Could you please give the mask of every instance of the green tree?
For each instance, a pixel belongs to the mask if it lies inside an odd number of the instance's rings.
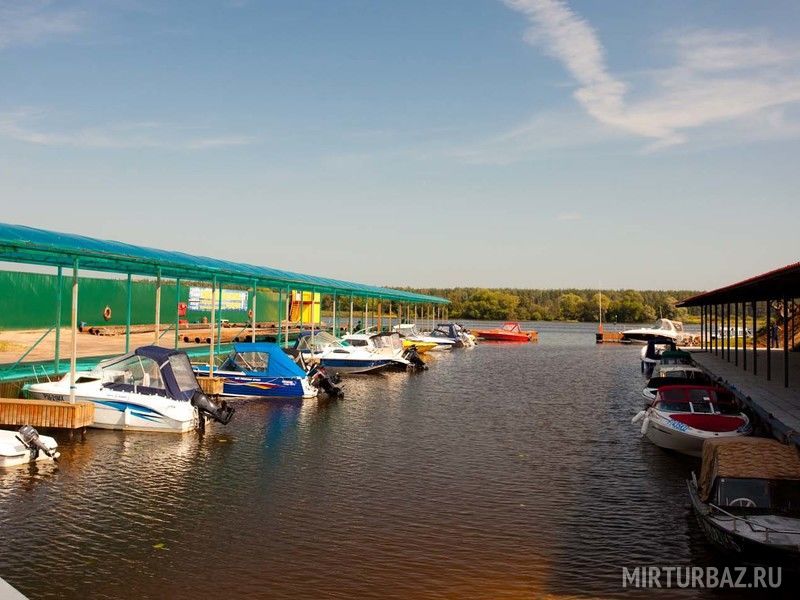
[[[568,293],[560,296],[558,301],[560,318],[567,320],[579,320],[583,314],[585,303],[582,297],[574,293]]]

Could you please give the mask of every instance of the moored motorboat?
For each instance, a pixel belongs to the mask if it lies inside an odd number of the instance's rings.
[[[392,361],[392,366],[404,369],[412,364],[404,357],[404,350],[401,338],[397,333],[357,333],[344,336],[343,341],[353,347],[366,349],[375,355],[385,357]]]
[[[388,357],[364,347],[358,347],[347,345],[330,334],[325,332],[318,332],[313,335],[306,333],[300,334],[295,342],[294,351],[300,355],[306,364],[321,364],[332,375],[374,373],[386,369],[394,365],[395,361]]]
[[[219,367],[214,369],[213,376],[223,380],[223,395],[256,398],[312,398],[317,395],[317,390],[309,381],[306,372],[291,359],[277,344],[260,342],[258,343],[235,343],[232,350]],[[197,375],[209,376],[209,365],[194,365],[193,369]]]
[[[796,446],[783,444],[774,439],[756,438],[708,439],[703,447],[700,477],[692,473],[692,479],[687,482],[691,502],[699,524],[709,541],[726,551],[763,562],[786,562],[795,566],[800,556],[800,459]]]
[[[30,425],[24,425],[17,431],[12,431],[0,429],[0,468],[11,467],[38,461],[56,461],[59,457],[58,444],[52,437],[41,435]]]
[[[234,410],[226,402],[216,403],[203,393],[193,371],[187,355],[182,351],[153,346],[145,346],[119,357],[103,361],[93,370],[78,373],[75,383],[75,400],[92,402],[94,406],[94,421],[91,426],[98,428],[182,433],[204,426],[206,417],[226,425],[231,420]],[[26,390],[30,397],[58,401],[68,401],[70,397],[70,374],[59,380],[28,385]]]
[[[732,395],[722,388],[698,385],[675,385],[660,387],[655,398],[647,409],[639,412],[632,420],[633,424],[642,421],[641,433],[657,446],[692,456],[700,456],[703,442],[708,439],[739,437],[749,435],[752,430],[748,417],[735,406]]]
[[[646,342],[652,339],[668,339],[677,344],[681,344],[687,336],[684,331],[682,322],[661,318],[651,327],[639,328],[628,330],[622,332],[622,341]]]
[[[651,376],[641,394],[648,400],[653,400],[657,392],[661,387],[671,385],[712,385],[711,378],[700,368],[688,365],[670,364],[658,364],[654,366]]]
[[[481,339],[490,341],[523,342],[536,341],[539,333],[533,330],[529,331],[522,331],[518,322],[506,322],[500,328],[480,330],[475,330],[475,335]]]
[[[428,350],[448,350],[455,346],[457,341],[438,336],[434,337],[425,335],[419,332],[415,324],[402,324],[394,326],[393,330],[399,334],[403,341],[404,346],[421,344],[428,347]],[[418,347],[419,353],[424,351]]]
[[[439,340],[447,340],[451,343],[453,347],[471,347],[475,345],[475,341],[474,337],[457,323],[440,323],[426,336]]]

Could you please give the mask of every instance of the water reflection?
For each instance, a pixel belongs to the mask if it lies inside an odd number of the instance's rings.
[[[415,374],[394,373],[345,379],[345,398],[283,402],[237,401],[237,415],[228,427],[211,426],[205,435],[168,436],[91,430],[85,438],[61,436],[62,465],[1,473],[0,508],[0,574],[32,597],[338,597],[423,598],[622,597],[620,566],[646,564],[708,564],[717,560],[692,520],[684,482],[694,462],[662,451],[643,440],[629,418],[640,409],[642,381],[636,347],[594,345],[592,327],[534,324],[540,332],[539,344],[494,345],[430,356],[431,370]],[[669,590],[664,597],[718,597],[702,590]],[[640,597],[659,596],[647,590]]]

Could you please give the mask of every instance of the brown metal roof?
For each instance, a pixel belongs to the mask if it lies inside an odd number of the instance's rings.
[[[770,271],[718,289],[702,293],[684,300],[676,305],[686,307],[749,301],[760,301],[774,299],[779,299],[783,297],[794,298],[800,297],[800,261],[781,268]]]

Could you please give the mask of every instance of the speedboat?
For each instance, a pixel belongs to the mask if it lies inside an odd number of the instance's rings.
[[[676,349],[676,347],[673,341],[668,338],[651,338],[646,342],[646,346],[642,347],[640,354],[641,358],[641,367],[643,372],[650,372],[654,366],[661,362],[661,356],[663,352]]]
[[[59,455],[57,442],[52,437],[41,435],[30,425],[24,425],[18,431],[0,430],[0,468],[11,467],[38,461],[57,461]]]
[[[394,326],[394,331],[398,333],[402,339],[404,346],[408,347],[409,344],[417,346],[418,351],[421,353],[425,351],[420,348],[420,345],[428,346],[428,350],[448,350],[455,346],[456,341],[442,337],[427,336],[419,332],[415,324],[402,324]]]
[[[352,334],[344,337],[343,341],[354,347],[363,347],[373,352],[377,355],[385,356],[393,361],[393,366],[404,370],[410,367],[425,369],[426,365],[419,356],[415,346],[405,348],[398,333],[394,332],[384,332],[372,334]]]
[[[455,323],[439,323],[427,336],[439,340],[449,340],[453,347],[470,347],[475,345],[474,338],[470,337],[464,329],[459,325]]]
[[[306,372],[291,359],[276,343],[234,343],[233,348],[220,367],[214,369],[213,375],[223,379],[223,395],[256,398],[315,398],[318,390],[312,386]],[[209,365],[193,365],[194,372],[198,375],[209,376]]]
[[[534,331],[522,331],[518,322],[505,322],[501,328],[482,330],[476,330],[475,333],[478,337],[484,340],[495,341],[518,342],[526,342],[538,340],[538,332]]]
[[[78,372],[75,383],[75,400],[92,402],[95,406],[93,427],[106,429],[175,432],[180,433],[204,427],[206,417],[226,425],[232,417],[234,410],[223,401],[218,404],[203,393],[194,374],[188,357],[184,352],[155,346],[145,346],[127,354],[100,362],[92,371]],[[25,389],[32,398],[62,401],[68,401],[70,397],[70,374],[57,381],[33,384]]]
[[[299,335],[295,342],[294,350],[306,364],[320,364],[332,375],[371,373],[386,369],[394,365],[394,361],[389,357],[368,348],[347,345],[332,335],[326,332],[319,332],[312,335],[307,331]]]
[[[622,332],[622,341],[627,341],[646,342],[651,339],[658,338],[666,338],[677,344],[681,344],[687,336],[684,331],[682,322],[661,318],[652,327],[627,330]]]
[[[669,364],[659,365],[655,366],[648,382],[641,393],[647,399],[652,401],[655,397],[657,392],[661,387],[671,385],[711,385],[712,381],[710,377],[700,368],[688,365]]]
[[[709,541],[725,551],[760,561],[796,564],[800,556],[800,459],[795,445],[785,445],[773,439],[759,438],[710,439],[703,445],[702,464],[699,481],[694,471],[691,480],[687,481],[691,502],[699,524]]]
[[[661,386],[651,404],[646,410],[641,411],[632,419],[633,423],[642,422],[641,433],[657,446],[692,456],[700,457],[704,440],[747,436],[753,431],[747,416],[736,408],[731,394],[722,388],[698,385]]]

